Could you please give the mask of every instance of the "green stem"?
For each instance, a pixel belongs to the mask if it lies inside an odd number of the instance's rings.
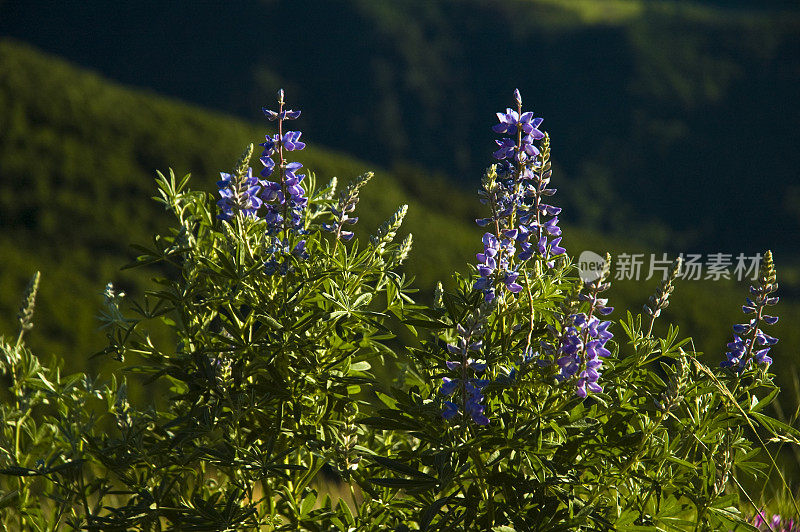
[[[485,479],[487,478],[488,474],[481,459],[480,452],[474,449],[470,453],[474,462],[478,469],[478,482],[482,494],[487,504],[487,508],[489,515],[489,522],[493,524],[494,518],[494,507],[492,503],[492,499],[489,495],[489,491]]]
[[[657,420],[648,427],[642,438],[641,443],[634,457],[628,461],[626,465],[619,474],[619,478],[622,482],[625,476],[632,467],[637,464],[642,457],[645,451],[646,445],[655,431],[661,424],[666,416],[666,412],[662,412]],[[599,488],[590,499],[587,504],[588,507],[595,503],[601,493]]]
[[[30,406],[27,411],[15,422],[15,446],[14,457],[16,466],[20,466],[21,462],[21,430],[24,423],[31,414]],[[19,507],[20,511],[19,518],[20,530],[24,530],[25,524],[24,509],[27,502],[27,493],[25,489],[25,481],[23,476],[18,476],[18,485],[20,506]],[[12,372],[13,380],[13,388],[15,391],[15,408],[18,413],[21,409],[21,404],[19,398],[18,380],[15,368]],[[22,337],[24,329],[21,329],[18,344]]]
[[[647,338],[651,337],[654,324],[655,320],[655,315],[651,315],[650,318],[650,323],[649,325],[647,334],[644,336]]]

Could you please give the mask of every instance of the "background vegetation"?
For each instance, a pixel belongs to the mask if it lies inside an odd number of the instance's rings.
[[[406,269],[417,276],[422,298],[429,298],[433,283],[452,268],[462,269],[480,249],[479,232],[471,222],[480,212],[473,193],[492,146],[491,121],[516,85],[533,104],[553,137],[559,204],[565,206],[565,242],[571,251],[712,252],[755,253],[771,246],[776,252],[782,297],[776,363],[788,368],[797,360],[800,278],[794,268],[800,224],[797,153],[792,134],[800,118],[792,100],[800,88],[799,13],[790,2],[726,3],[611,1],[511,1],[349,2],[247,2],[223,10],[202,2],[189,13],[176,4],[139,2],[117,6],[93,0],[64,10],[47,9],[44,2],[0,2],[0,34],[6,35],[0,49],[0,328],[12,332],[19,294],[33,270],[44,272],[36,330],[28,339],[36,352],[61,352],[77,370],[102,343],[95,318],[103,285],[110,279],[129,292],[141,291],[148,276],[118,270],[133,258],[128,242],[145,243],[167,221],[152,197],[155,169],[194,173],[193,187],[213,191],[217,171],[229,169],[245,144],[259,140],[269,127],[257,111],[284,85],[292,105],[305,111],[300,127],[310,147],[303,160],[323,181],[334,175],[346,180],[367,168],[377,171],[376,181],[364,191],[363,227],[375,226],[401,202],[411,205],[405,229],[415,234],[415,249]],[[711,359],[720,359],[746,289],[745,284],[684,282],[678,288],[669,314]],[[638,308],[656,283],[616,283],[610,295],[617,308]],[[31,47],[20,39],[103,74],[90,73]],[[782,384],[791,386],[791,372],[785,371]]]
[[[221,5],[200,1],[188,11],[180,4],[148,0],[118,3],[90,0],[55,10],[47,0],[9,0],[0,7],[0,32],[97,70],[111,78],[255,121],[259,110],[279,87],[285,87],[298,107],[306,110],[303,129],[309,139],[388,168],[408,163],[444,174],[470,193],[477,185],[494,137],[486,123],[518,86],[552,135],[561,184],[562,197],[573,221],[609,234],[625,234],[628,224],[637,223],[637,238],[663,251],[755,252],[769,246],[781,257],[798,257],[800,186],[797,179],[800,155],[792,139],[800,114],[795,98],[800,91],[800,10],[795,2],[650,0],[403,0],[387,2],[364,0],[254,0]],[[775,225],[770,232],[753,223],[737,223],[755,204],[764,206]]]

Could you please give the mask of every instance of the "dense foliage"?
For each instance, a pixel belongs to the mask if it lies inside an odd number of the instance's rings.
[[[206,177],[227,165],[231,156],[262,133],[257,126],[173,101],[121,87],[16,43],[0,41],[0,224],[0,251],[5,261],[0,273],[0,321],[6,331],[12,330],[17,299],[32,271],[40,269],[48,282],[43,283],[39,321],[40,335],[31,338],[31,345],[42,352],[62,354],[72,369],[84,369],[84,354],[98,349],[102,340],[93,321],[99,299],[98,290],[111,278],[129,294],[141,294],[153,271],[118,271],[132,257],[128,243],[144,243],[170,222],[163,208],[149,200],[154,169],[172,167],[181,174],[190,170]],[[463,224],[477,213],[462,193],[447,188],[442,181],[425,176],[425,193],[449,197],[446,210],[408,191],[409,180],[423,178],[417,171],[401,174],[382,173],[381,187],[367,187],[361,194],[371,207],[361,214],[365,226],[376,226],[401,203],[411,206],[405,228],[416,233],[422,251],[408,262],[423,287],[432,287],[459,258],[472,251],[475,234]],[[302,152],[297,160],[330,177],[362,174],[369,168],[361,161],[314,146]],[[213,188],[212,179],[199,185],[204,191]],[[69,294],[69,306],[61,295]],[[28,192],[18,194],[20,185]]]
[[[262,133],[257,126],[115,84],[7,39],[0,43],[0,221],[0,250],[4,266],[0,271],[0,323],[5,334],[13,332],[17,298],[33,271],[43,272],[37,331],[27,342],[36,352],[64,356],[67,369],[82,370],[88,365],[84,354],[100,349],[103,340],[94,320],[100,289],[110,280],[133,297],[143,294],[153,270],[118,270],[132,258],[128,243],[146,243],[170,222],[165,210],[149,200],[153,171],[171,166],[181,175],[189,170],[206,178],[194,187],[208,191],[213,188],[212,174],[228,165],[231,156]],[[403,268],[415,276],[423,300],[429,301],[437,279],[450,286],[450,271],[464,271],[464,258],[480,249],[480,233],[471,221],[482,216],[478,203],[450,184],[412,166],[388,171],[376,169],[381,185],[364,188],[361,194],[368,207],[361,212],[362,227],[375,227],[400,204],[410,205],[404,228],[415,235],[417,247]],[[734,321],[740,288],[735,283],[691,281],[680,301],[666,311],[669,318],[694,337],[697,350],[712,353],[727,340],[728,330],[724,323]],[[324,176],[356,176],[370,169],[364,162],[311,145],[296,158]],[[777,334],[793,345],[800,342],[800,330],[790,325],[800,319],[798,274],[781,261],[784,320],[776,325]],[[613,253],[648,251],[629,241],[610,239],[605,235],[569,224],[571,250],[607,250]],[[647,295],[648,286],[643,281],[617,281],[609,293],[620,306],[632,308]],[[782,385],[792,386],[788,373],[781,373]],[[564,151],[558,138],[555,165]],[[355,231],[363,238],[367,233],[355,225]]]
[[[778,340],[764,329],[776,323],[777,273],[769,251],[743,308],[748,322],[735,325],[727,356],[703,361],[673,325],[661,336],[653,326],[668,305],[682,268],[679,259],[640,313],[613,319],[609,299],[611,257],[591,278],[580,278],[567,250],[551,183],[550,139],[515,91],[515,107],[498,114],[496,163],[487,170],[481,186],[483,249],[466,274],[456,274],[449,290],[437,289],[431,307],[414,301],[411,281],[398,269],[411,253],[411,237],[397,238],[408,208],[403,204],[363,242],[349,231],[366,205],[360,195],[373,176],[365,173],[340,189],[335,178],[323,186],[292,157],[306,147],[299,131],[289,130],[301,113],[286,108],[281,90],[277,109],[264,112],[278,127],[263,142],[259,177],[250,166],[255,148],[250,144],[230,172],[222,172],[216,197],[188,188],[189,176],[159,175],[157,200],[174,217],[173,227],[139,249],[136,267],[160,266],[156,287],[131,300],[109,284],[101,317],[108,344],[101,354],[118,362],[112,379],[105,383],[83,374],[62,376],[58,363],[43,365],[23,341],[31,325],[40,276],[34,276],[18,316],[19,335],[0,344],[2,373],[9,385],[0,405],[0,504],[4,526],[21,529],[262,530],[467,530],[756,529],[764,502],[752,487],[778,477],[790,502],[783,510],[798,515],[796,497],[775,460],[780,445],[800,446],[800,431],[764,413],[779,393],[769,369],[782,363],[779,353],[769,352]],[[138,405],[128,400],[125,374],[141,376],[169,391]],[[389,388],[374,374],[382,365],[397,368]],[[349,491],[349,497],[335,494],[336,485]],[[323,470],[336,481],[321,483]],[[167,328],[167,342],[154,338]]]

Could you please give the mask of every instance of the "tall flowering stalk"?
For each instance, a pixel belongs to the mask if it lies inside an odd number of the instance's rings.
[[[480,338],[484,330],[480,308],[477,313],[466,327],[460,324],[456,326],[458,337],[456,344],[447,344],[446,348],[449,353],[460,357],[455,360],[447,361],[446,365],[449,370],[455,372],[459,377],[444,377],[440,392],[444,397],[460,396],[460,405],[453,401],[447,399],[444,403],[445,407],[442,416],[449,420],[456,416],[460,410],[471,417],[474,422],[479,425],[487,425],[490,421],[484,413],[485,408],[483,404],[483,390],[489,383],[489,379],[482,379],[475,377],[486,370],[486,364],[471,357],[471,353],[478,353],[482,347],[482,342]]]
[[[300,142],[300,131],[284,131],[284,121],[299,119],[301,111],[286,110],[283,89],[278,92],[278,112],[264,108],[263,111],[269,120],[278,122],[278,134],[265,136],[266,141],[260,144],[264,149],[260,158],[264,167],[260,174],[265,179],[277,173],[277,180],[257,179],[248,165],[253,153],[253,145],[248,146],[234,169],[233,174],[221,173],[221,180],[217,183],[221,199],[217,202],[220,212],[217,217],[225,221],[230,221],[240,214],[246,217],[259,218],[260,212],[267,226],[268,244],[266,250],[269,257],[264,263],[265,272],[270,275],[277,273],[284,274],[289,270],[288,256],[304,259],[308,257],[305,240],[291,241],[290,234],[304,234],[303,213],[308,203],[305,190],[301,184],[306,175],[297,173],[302,167],[302,163],[286,161],[286,152],[305,149],[305,143]]]
[[[662,310],[665,310],[669,305],[669,298],[674,289],[676,280],[680,277],[683,263],[682,257],[678,257],[672,264],[669,275],[659,285],[655,293],[648,300],[647,304],[643,305],[643,312],[650,317],[650,323],[646,337],[651,336],[655,320],[660,316]]]
[[[492,154],[499,162],[490,168],[484,177],[479,195],[481,202],[491,208],[491,216],[476,220],[479,226],[494,229],[483,236],[484,251],[477,255],[480,278],[474,283],[474,289],[483,291],[486,302],[490,302],[498,296],[497,288],[516,294],[523,289],[516,281],[519,273],[514,263],[515,258],[524,261],[536,256],[541,256],[550,268],[554,265],[553,257],[566,253],[560,245],[561,235],[557,216],[562,209],[544,203],[544,197],[555,195],[556,189],[549,188],[551,173],[549,136],[538,128],[544,119],[534,117],[533,112],[522,112],[522,99],[518,89],[514,94],[517,110],[508,108],[505,113],[497,113],[499,123],[492,127],[496,133],[511,135],[495,141],[499,148]],[[541,140],[541,147],[535,144]]]
[[[284,131],[284,121],[300,118],[301,111],[285,110],[284,92],[281,88],[278,97],[278,112],[264,108],[263,111],[269,120],[278,122],[278,133],[274,135],[266,135],[265,142],[260,144],[264,149],[260,158],[264,167],[259,175],[266,179],[261,180],[252,175],[252,170],[248,165],[253,153],[253,145],[248,146],[236,166],[233,174],[221,173],[221,180],[217,183],[221,199],[216,203],[221,211],[217,217],[223,220],[230,220],[240,213],[246,216],[257,217],[263,206],[264,212],[263,218],[267,223],[267,232],[273,236],[283,233],[283,239],[287,238],[290,232],[303,233],[303,212],[308,203],[302,183],[306,175],[297,173],[302,167],[302,163],[286,161],[286,152],[305,149],[305,143],[300,141],[301,131]],[[277,172],[277,181],[266,180]]]
[[[611,354],[605,344],[614,336],[608,329],[612,322],[602,320],[597,316],[607,316],[613,311],[613,307],[607,307],[608,300],[599,296],[611,286],[608,280],[610,273],[610,255],[607,254],[603,271],[599,278],[585,283],[585,291],[578,295],[578,301],[590,303],[587,311],[565,314],[555,344],[542,342],[543,351],[555,358],[558,366],[557,381],[562,382],[574,380],[576,388],[576,395],[585,399],[589,391],[597,393],[602,392],[602,386],[598,383],[603,359]]]
[[[278,94],[278,111],[272,111],[264,107],[263,111],[269,120],[278,122],[278,133],[274,135],[267,135],[265,142],[260,144],[264,149],[260,160],[264,166],[261,172],[261,177],[268,178],[277,172],[277,181],[261,180],[262,190],[261,196],[266,212],[264,218],[267,223],[267,232],[272,242],[267,250],[271,257],[264,263],[266,274],[279,273],[283,276],[288,270],[288,260],[284,259],[290,255],[303,259],[308,257],[305,247],[305,239],[294,243],[290,242],[290,233],[304,234],[303,213],[309,203],[302,182],[306,175],[297,173],[302,167],[302,163],[286,161],[286,152],[301,150],[306,146],[300,139],[301,131],[284,131],[284,122],[288,120],[297,120],[302,112],[284,109],[284,92],[282,88]]]
[[[520,216],[519,232],[516,238],[521,248],[520,258],[526,260],[538,254],[545,262],[548,267],[553,268],[555,257],[566,253],[566,249],[559,245],[562,239],[558,216],[562,208],[550,205],[544,202],[546,197],[554,195],[558,189],[549,188],[552,172],[550,160],[550,136],[545,132],[537,162],[529,173],[530,178],[527,184],[525,210]]]
[[[262,196],[267,212],[265,218],[272,233],[283,231],[285,239],[289,231],[302,231],[302,212],[306,208],[308,201],[301,183],[306,175],[295,173],[302,168],[302,164],[297,162],[288,162],[285,157],[287,152],[305,149],[306,144],[300,141],[301,131],[284,131],[284,121],[300,118],[301,111],[285,110],[284,92],[281,88],[278,97],[278,112],[264,108],[263,111],[269,120],[278,122],[278,133],[274,135],[267,135],[265,142],[260,144],[264,149],[260,159],[265,168],[261,172],[261,177],[270,178],[277,168],[277,181],[263,181]],[[272,158],[277,157],[277,162]]]
[[[333,217],[333,221],[329,224],[322,224],[324,230],[334,233],[337,243],[339,240],[348,241],[354,237],[354,232],[345,229],[345,225],[351,225],[357,223],[359,217],[349,216],[354,211],[359,199],[359,191],[374,176],[373,172],[366,172],[357,178],[346,187],[340,194],[336,205],[331,207],[331,213]]]
[[[15,345],[19,346],[22,342],[23,336],[25,332],[33,328],[33,316],[35,308],[36,297],[39,289],[40,273],[38,270],[30,281],[26,289],[20,309],[18,313],[17,318],[20,327],[20,331]]]
[[[727,346],[729,350],[726,354],[726,360],[721,363],[721,367],[740,373],[749,368],[753,363],[766,368],[772,363],[772,359],[768,355],[771,348],[779,340],[763,332],[762,323],[769,325],[777,323],[778,317],[765,314],[766,307],[778,304],[779,298],[771,295],[778,289],[776,272],[771,251],[766,251],[756,286],[750,286],[750,292],[752,299],[748,297],[741,310],[747,315],[754,315],[747,323],[733,325],[734,334],[733,339]]]

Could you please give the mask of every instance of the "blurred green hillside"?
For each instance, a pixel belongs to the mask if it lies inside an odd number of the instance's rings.
[[[800,122],[800,4],[795,1],[767,0],[391,0],[249,0],[238,2],[195,2],[190,10],[181,2],[86,0],[53,8],[50,0],[8,0],[0,6],[0,32],[101,72],[110,78],[252,120],[268,94],[283,86],[307,114],[303,131],[317,142],[389,168],[404,162],[437,170],[467,191],[475,188],[494,138],[488,120],[509,101],[512,90],[519,86],[527,106],[541,116],[552,135],[562,184],[561,199],[579,225],[626,237],[630,225],[658,251],[754,253],[764,246],[798,258],[800,235],[800,151],[795,148],[795,125]]]
[[[39,268],[43,275],[35,322],[28,341],[40,353],[59,352],[74,369],[84,368],[89,355],[104,343],[95,319],[105,283],[111,281],[133,295],[147,286],[148,272],[119,269],[135,257],[128,243],[148,244],[154,231],[164,231],[171,221],[153,200],[155,169],[174,168],[177,174],[192,172],[193,188],[214,192],[218,172],[230,168],[248,142],[259,142],[267,130],[267,121],[256,125],[146,92],[126,88],[18,43],[0,40],[0,305],[0,334],[14,334],[18,300],[30,275]],[[401,203],[410,204],[405,230],[414,233],[415,248],[406,270],[417,277],[422,299],[429,299],[435,280],[447,281],[451,270],[464,271],[481,247],[480,232],[471,221],[481,213],[479,203],[444,180],[409,165],[390,172],[375,167],[376,177],[364,191],[359,208],[361,236],[373,229]],[[667,316],[696,338],[697,349],[709,351],[709,363],[722,358],[732,322],[741,321],[740,306],[746,291],[744,283],[680,283]],[[784,369],[797,360],[800,332],[791,326],[800,320],[797,274],[777,257],[783,295],[796,295],[783,300],[777,312],[783,317],[773,333],[782,339],[773,358]],[[304,136],[310,147],[299,158],[323,183],[337,175],[341,183],[370,167],[366,163],[322,147]],[[612,239],[567,225],[564,242],[575,255],[585,248],[600,252],[644,251],[633,242]],[[610,294],[619,318],[627,307],[638,311],[657,282],[616,282]],[[573,214],[565,209],[562,219],[568,224]],[[790,372],[782,372],[787,384]],[[297,126],[302,130],[305,114]]]

